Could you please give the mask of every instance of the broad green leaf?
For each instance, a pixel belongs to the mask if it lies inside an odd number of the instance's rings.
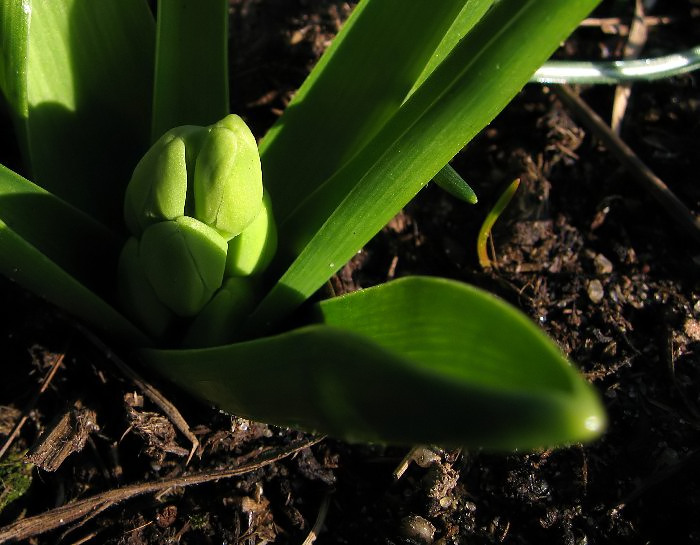
[[[115,285],[116,259],[120,241],[93,219],[47,192],[8,170],[0,165],[0,273],[69,312],[102,332],[107,333],[113,338],[138,345],[151,344],[149,339],[95,293],[97,289],[104,293],[113,290]],[[84,279],[82,283],[77,278]]]
[[[26,0],[23,4],[31,13],[28,38],[26,76],[20,72],[11,86],[20,89],[24,85],[28,103],[26,131],[31,177],[41,186],[108,224],[121,222],[123,193],[133,168],[148,147],[155,29],[152,16],[145,0]],[[21,48],[22,36],[11,36],[10,48]]]
[[[278,269],[287,260],[296,259],[253,315],[250,328],[264,328],[298,305],[316,290],[384,225],[480,130],[503,108],[562,41],[600,0],[574,0],[564,3],[557,0],[500,0],[456,47],[362,151],[326,182],[279,226]]]
[[[443,279],[411,278],[320,303],[319,313],[326,325],[311,326],[276,336],[238,344],[199,350],[142,350],[139,357],[184,388],[234,414],[281,425],[321,432],[352,441],[372,441],[396,444],[431,443],[500,449],[531,448],[590,440],[605,428],[605,414],[593,389],[580,378],[557,349],[526,317],[496,298],[473,287]]]
[[[489,0],[413,0],[407,10],[406,0],[364,0],[356,8],[275,126],[268,133],[261,144],[261,155],[266,185],[272,196],[278,221],[283,221],[300,201],[362,148],[398,109],[442,42],[451,43],[446,37],[465,32],[474,25],[493,2]]]
[[[88,287],[102,293],[108,293],[114,290],[115,269],[122,240],[88,215],[6,168],[0,164],[0,221],[19,237]],[[2,259],[7,265],[4,271],[12,271],[12,255],[2,255]],[[52,284],[51,277],[46,277],[46,285]]]
[[[158,5],[156,60],[151,141],[155,141],[169,129],[183,125],[210,125],[222,119],[229,113],[227,47],[228,0],[159,0]]]
[[[140,331],[110,305],[49,259],[41,252],[29,244],[0,219],[0,270],[4,275],[53,304],[65,310],[94,329],[112,338],[137,346],[148,346],[153,343]]]

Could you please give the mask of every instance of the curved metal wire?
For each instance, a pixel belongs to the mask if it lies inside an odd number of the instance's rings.
[[[665,56],[652,58],[603,62],[549,61],[536,71],[529,81],[533,83],[552,84],[616,84],[625,82],[657,80],[686,73],[700,68],[700,45],[690,49]]]

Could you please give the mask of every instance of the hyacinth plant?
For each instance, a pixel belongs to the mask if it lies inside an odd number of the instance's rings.
[[[145,0],[2,0],[0,10],[0,83],[26,164],[23,176],[0,166],[0,271],[70,313],[121,350],[201,398],[231,413],[275,424],[328,433],[346,440],[478,446],[497,449],[530,448],[590,440],[603,430],[606,416],[594,391],[536,325],[510,305],[474,287],[441,278],[409,277],[350,294],[318,301],[318,289],[433,178],[465,195],[470,192],[446,165],[507,103],[599,0],[416,0],[362,0],[276,124],[263,137],[259,145],[242,119],[228,110],[227,0],[161,0],[154,15]]]

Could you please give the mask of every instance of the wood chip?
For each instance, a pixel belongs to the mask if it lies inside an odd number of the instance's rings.
[[[91,433],[99,430],[96,413],[76,402],[75,406],[53,420],[47,432],[42,435],[26,456],[27,461],[49,472],[56,471],[70,454],[82,451]]]

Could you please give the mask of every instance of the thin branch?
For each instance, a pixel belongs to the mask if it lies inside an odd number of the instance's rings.
[[[177,428],[192,444],[186,463],[188,465],[199,445],[199,441],[196,436],[192,433],[188,424],[177,408],[162,394],[115,354],[108,346],[89,330],[78,324],[75,325],[85,337],[99,349],[103,352],[106,358],[110,361],[127,377],[158,407],[164,412]]]
[[[142,495],[174,487],[185,487],[238,476],[259,469],[296,453],[321,441],[323,436],[307,440],[301,440],[293,442],[281,449],[269,448],[254,460],[236,468],[204,472],[151,482],[141,483],[111,490],[80,500],[74,501],[39,515],[19,520],[0,529],[0,543],[23,540],[55,529],[83,518],[91,516],[126,500]]]
[[[643,163],[630,147],[626,145],[592,109],[572,90],[567,86],[553,86],[554,91],[564,104],[568,106],[586,127],[594,133],[596,137],[600,139],[607,148],[645,189],[649,192],[686,233],[693,237],[696,241],[700,242],[700,218],[695,217],[685,205],[651,169]]]
[[[629,32],[630,28],[628,24],[618,17],[610,17],[606,18],[588,18],[581,22],[581,27],[599,27],[605,32],[609,29],[614,29],[616,34],[625,35]],[[667,16],[643,16],[643,22],[646,27],[666,25],[675,22],[675,18]]]
[[[627,41],[624,48],[623,58],[627,60],[631,59],[635,59],[639,57],[646,43],[648,35],[647,27],[644,22],[644,8],[642,0],[636,0],[634,16]],[[610,126],[615,134],[620,135],[622,123],[627,107],[632,88],[632,84],[628,82],[618,84],[615,90]]]
[[[312,528],[306,538],[302,543],[302,545],[312,545],[317,538],[323,526],[328,510],[330,503],[331,495],[329,492],[324,498],[322,502],[315,522]]]
[[[20,419],[15,426],[0,450],[0,459],[3,457],[13,442],[19,434],[23,426],[28,419],[29,414],[36,404],[41,395],[47,390],[50,384],[64,360],[65,356],[65,352],[56,355],[50,369],[42,381],[41,386],[26,406]]]

